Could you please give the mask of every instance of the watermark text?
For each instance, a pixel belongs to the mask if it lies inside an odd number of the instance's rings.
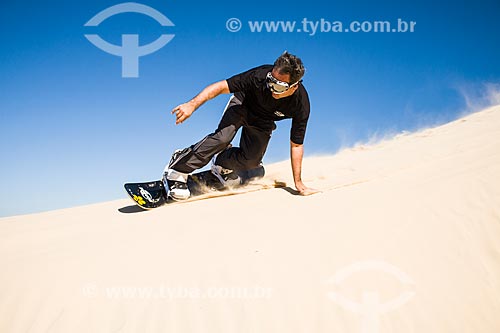
[[[388,20],[372,20],[358,21],[354,20],[349,22],[330,20],[323,18],[313,20],[306,18],[299,20],[251,20],[244,22],[237,18],[233,17],[226,20],[226,29],[231,32],[238,32],[242,30],[253,33],[301,33],[310,36],[314,36],[320,33],[411,33],[415,32],[417,22],[404,20],[400,18],[394,21]]]

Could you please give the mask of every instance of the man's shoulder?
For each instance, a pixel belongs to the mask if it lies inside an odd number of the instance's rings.
[[[298,98],[305,103],[309,104],[309,96],[307,90],[303,84],[301,83],[300,82],[298,89]]]
[[[265,64],[255,67],[254,67],[242,73],[242,74],[247,73],[254,73],[255,76],[260,77],[265,77],[267,74],[267,72],[271,71],[273,67],[274,66],[269,64]]]
[[[264,79],[268,72],[272,69],[273,65],[264,64],[266,65],[262,65],[255,67],[251,68],[243,72],[234,75],[230,78],[227,80],[233,80],[237,79],[244,80],[251,80],[254,78],[260,79]]]
[[[252,68],[255,70],[261,70],[259,69],[266,70],[270,70],[274,67],[273,66],[272,64],[265,64]]]
[[[310,110],[310,103],[308,93],[306,89],[303,85],[304,84],[300,83],[298,88],[296,97],[297,105],[300,111],[298,112],[304,117],[308,117]]]

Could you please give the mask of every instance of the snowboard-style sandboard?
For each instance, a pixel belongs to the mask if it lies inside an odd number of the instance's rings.
[[[168,189],[165,189],[163,182],[159,180],[141,183],[128,183],[124,185],[126,192],[137,205],[144,209],[153,209],[171,203],[184,202],[188,202],[212,197],[229,195],[271,188],[287,186],[280,182],[271,185],[261,184],[251,185],[250,181],[262,178],[265,173],[264,167],[261,166],[255,169],[243,171],[239,173],[241,180],[241,185],[233,188],[226,188],[220,182],[209,170],[196,173],[189,176],[188,181],[188,187],[192,196],[188,200],[180,201],[175,201],[168,197],[167,193]]]

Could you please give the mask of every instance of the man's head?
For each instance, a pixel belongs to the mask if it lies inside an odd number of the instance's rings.
[[[273,97],[277,99],[290,96],[297,90],[299,82],[305,73],[305,69],[301,60],[301,59],[285,51],[281,56],[276,59],[271,75],[272,77],[268,78],[268,83],[279,83],[276,87],[280,88],[279,87],[280,82],[288,84],[288,89],[282,93],[278,92],[271,86],[270,87]]]
[[[289,84],[293,84],[299,81],[303,76],[305,72],[305,69],[301,60],[301,59],[285,51],[280,57],[278,57],[274,63],[273,71],[276,70],[280,74],[284,75],[289,74]]]

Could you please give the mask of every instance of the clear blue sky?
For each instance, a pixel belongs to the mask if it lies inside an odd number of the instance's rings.
[[[207,103],[182,125],[175,126],[171,108],[191,98],[206,85],[258,65],[273,62],[284,49],[301,57],[307,69],[304,83],[310,94],[312,111],[305,143],[306,155],[334,153],[341,148],[373,137],[448,121],[458,117],[466,107],[463,92],[478,97],[484,83],[500,83],[500,2],[496,1],[452,1],[445,3],[434,1],[250,1],[140,1],[162,13],[174,23],[174,27],[162,27],[154,20],[138,13],[124,13],[109,18],[96,27],[83,26],[94,15],[119,1],[5,1],[0,4],[0,138],[2,199],[0,203],[0,216],[34,212],[116,199],[126,197],[121,185],[125,182],[158,179],[173,149],[192,144],[216,127],[228,96],[221,96]],[[385,20],[395,24],[398,18],[417,22],[413,33],[317,33],[313,36],[303,32],[251,32],[247,21],[285,20],[301,22],[304,18],[313,21],[322,19],[341,22]],[[91,44],[83,35],[97,34],[110,43],[121,44],[121,34],[140,34],[140,45],[152,42],[164,33],[175,34],[174,39],[160,50],[139,59],[139,78],[121,78],[121,57],[108,54]],[[264,162],[270,163],[288,158],[289,121],[281,121],[272,139]],[[243,25],[239,32],[231,32],[226,29],[226,20],[238,17]]]

